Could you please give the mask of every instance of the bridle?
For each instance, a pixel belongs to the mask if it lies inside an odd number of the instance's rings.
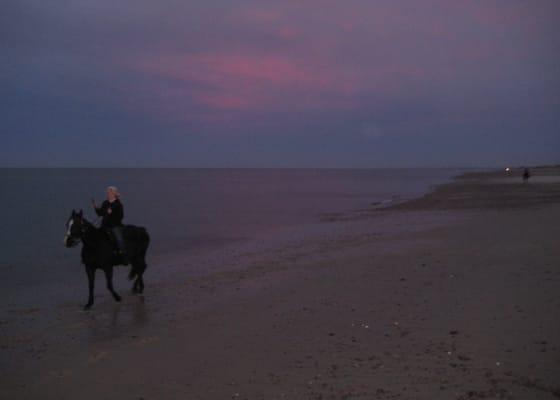
[[[81,217],[80,220],[81,225],[80,230],[80,234],[79,236],[73,235],[71,229],[71,225],[69,228],[64,238],[64,244],[66,245],[68,241],[68,239],[72,239],[72,245],[69,247],[74,247],[78,245],[82,240],[82,239],[86,232],[89,226],[90,225],[95,226],[92,224],[88,222],[85,218]],[[76,217],[72,217],[71,222],[72,220],[72,225],[74,222],[74,218]]]

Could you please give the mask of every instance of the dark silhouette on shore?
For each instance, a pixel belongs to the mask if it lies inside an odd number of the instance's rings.
[[[107,287],[117,302],[121,301],[121,297],[114,290],[112,281],[113,273],[113,267],[117,265],[125,265],[123,258],[114,252],[114,244],[104,228],[98,228],[84,218],[81,209],[77,214],[74,209],[66,225],[67,230],[64,240],[65,247],[71,248],[82,242],[83,244],[81,255],[82,261],[85,266],[89,285],[89,297],[84,309],[90,309],[94,302],[95,269],[102,269],[105,274]],[[127,247],[128,256],[131,266],[129,279],[136,278],[132,289],[133,293],[142,293],[144,288],[143,275],[147,267],[145,259],[150,240],[149,236],[145,228],[126,224],[123,228],[123,238]]]
[[[523,176],[523,180],[524,182],[528,182],[529,179],[531,175],[529,170],[528,168],[524,168]]]

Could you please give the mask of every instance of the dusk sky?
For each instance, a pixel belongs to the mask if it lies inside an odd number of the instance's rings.
[[[301,0],[297,1],[153,0],[10,0],[2,2],[0,17],[0,107],[1,127],[0,166],[101,166],[254,167],[336,167],[491,166],[560,163],[560,0],[379,0]]]

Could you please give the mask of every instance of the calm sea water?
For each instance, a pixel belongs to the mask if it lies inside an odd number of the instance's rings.
[[[152,237],[150,254],[161,254],[213,248],[241,240],[249,240],[267,232],[283,227],[318,222],[322,213],[337,212],[364,207],[374,202],[418,196],[435,184],[443,182],[460,171],[447,169],[341,169],[337,170],[319,169],[0,169],[0,217],[3,225],[0,231],[0,285],[2,289],[25,290],[65,279],[69,271],[80,269],[78,251],[65,249],[62,244],[66,221],[72,209],[83,209],[90,221],[96,219],[90,205],[90,198],[94,196],[99,203],[104,197],[104,188],[109,185],[119,186],[125,207],[125,222],[147,227]]]

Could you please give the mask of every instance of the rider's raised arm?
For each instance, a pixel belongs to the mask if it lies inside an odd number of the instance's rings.
[[[105,215],[105,202],[104,202],[101,207],[98,207],[94,206],[95,213],[100,217]]]

